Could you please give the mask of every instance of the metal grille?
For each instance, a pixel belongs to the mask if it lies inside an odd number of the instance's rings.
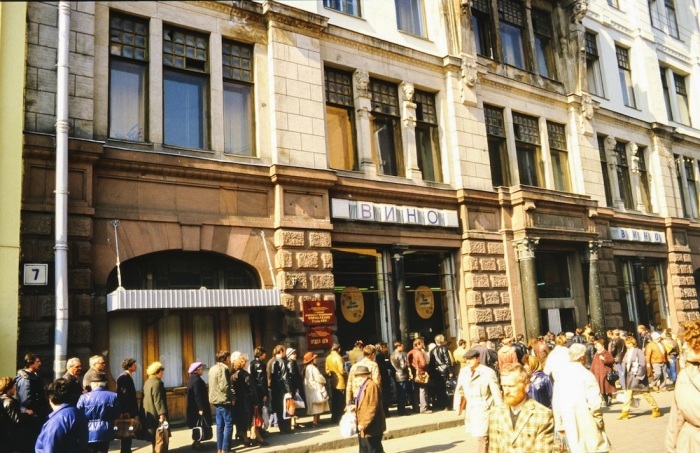
[[[631,70],[629,59],[629,50],[618,46],[616,46],[616,52],[618,67],[627,70]]]
[[[565,126],[560,124],[555,123],[547,122],[547,126],[549,143],[551,148],[561,150],[567,150],[567,144],[566,139]]]
[[[224,41],[223,44],[222,54],[223,76],[225,78],[239,81],[252,82],[252,47],[246,45]]]
[[[541,35],[546,37],[551,38],[551,18],[550,14],[546,11],[532,9],[532,14],[533,30],[535,34]]]
[[[517,140],[527,143],[539,145],[540,143],[538,123],[537,118],[532,117],[516,113],[513,113],[513,119],[515,136]]]
[[[487,130],[487,134],[500,137],[505,137],[505,132],[503,116],[503,109],[498,108],[492,106],[484,105],[485,119]]]
[[[685,78],[683,76],[674,73],[673,75],[674,77],[674,81],[676,92],[679,95],[683,96],[687,96],[687,94],[685,82]]]
[[[490,5],[488,0],[474,0],[472,5],[472,9],[488,14],[490,14]]]
[[[596,35],[592,33],[586,32],[585,35],[585,44],[586,54],[587,58],[592,59],[598,59],[599,57],[597,43],[596,39]]]
[[[524,28],[524,21],[522,4],[516,0],[498,0],[499,19]]]
[[[423,122],[437,125],[437,118],[435,104],[435,98],[433,94],[416,90],[414,94],[414,101],[417,106],[417,120]]]
[[[370,79],[370,85],[369,89],[371,96],[372,110],[376,112],[394,116],[399,116],[398,97],[398,89],[396,84],[394,84],[375,79]]]
[[[329,103],[350,107],[354,107],[352,89],[352,75],[349,73],[326,67],[324,70],[326,97],[326,101]]]
[[[626,143],[617,141],[614,150],[616,154],[617,152],[618,158],[618,166],[627,167],[628,165],[626,147]]]
[[[110,54],[132,59],[137,60],[146,61],[148,57],[148,27],[147,22],[129,17],[118,15],[113,15],[110,19]]]
[[[206,37],[189,31],[180,30],[168,27],[164,27],[163,32],[163,64],[167,66],[204,72],[206,68],[208,44]]]

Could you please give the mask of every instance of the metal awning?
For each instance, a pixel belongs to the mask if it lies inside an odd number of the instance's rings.
[[[208,289],[164,290],[127,290],[119,288],[107,296],[107,311],[129,310],[166,309],[221,308],[248,307],[269,307],[281,305],[281,291],[277,289],[226,289],[222,290]]]

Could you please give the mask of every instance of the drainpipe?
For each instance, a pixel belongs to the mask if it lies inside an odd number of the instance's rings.
[[[69,57],[70,5],[69,1],[60,1],[58,8],[58,37],[57,70],[56,121],[56,154],[55,219],[55,284],[56,312],[54,373],[55,379],[60,377],[64,374],[67,352],[68,328],[68,281],[67,256],[68,247],[67,238],[68,180],[68,70]]]

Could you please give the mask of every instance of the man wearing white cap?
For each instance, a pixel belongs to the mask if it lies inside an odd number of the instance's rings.
[[[651,341],[649,341],[644,349],[647,367],[647,376],[654,378],[650,380],[650,386],[658,392],[662,384],[665,391],[666,383],[664,378],[667,359],[665,348],[661,342],[661,338],[659,333],[655,331],[651,333]]]

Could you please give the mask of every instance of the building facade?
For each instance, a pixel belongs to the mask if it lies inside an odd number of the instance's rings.
[[[622,6],[610,1],[487,0],[424,2],[420,0],[322,0],[310,2],[76,2],[71,8],[69,272],[70,316],[69,356],[107,352],[113,375],[123,357],[136,356],[142,369],[154,360],[163,361],[176,415],[184,409],[183,387],[189,362],[211,363],[215,349],[252,351],[254,345],[290,344],[301,351],[325,349],[334,338],[349,350],[356,339],[373,342],[443,334],[452,341],[568,330],[591,322],[597,330],[646,324],[662,329],[699,316],[695,272],[700,266],[700,231],[697,190],[700,144],[698,91],[700,36],[691,0]],[[21,243],[23,262],[46,263],[52,273],[53,163],[57,7],[51,3],[31,2],[28,7]],[[51,355],[54,295],[50,285],[21,288],[19,351],[34,349]]]

